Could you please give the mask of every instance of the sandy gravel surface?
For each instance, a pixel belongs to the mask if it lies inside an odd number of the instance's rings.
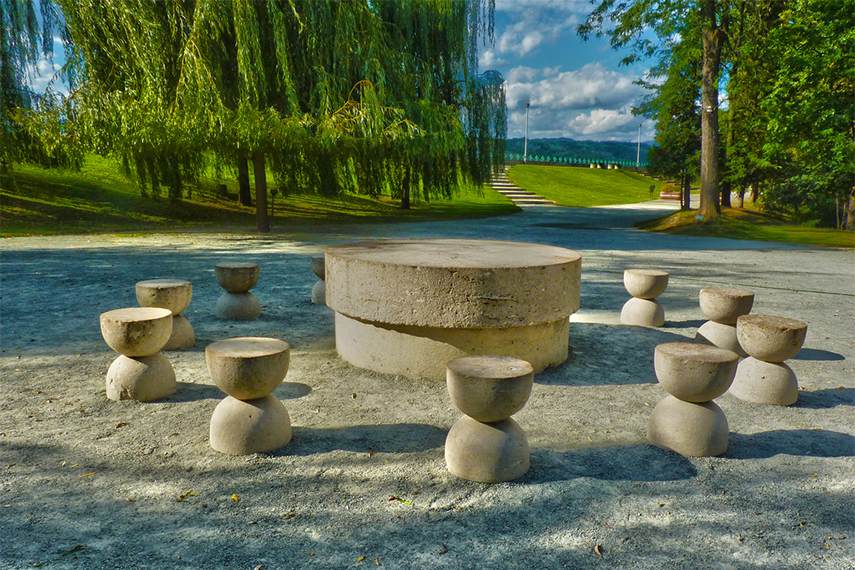
[[[855,256],[851,251],[810,249],[767,243],[659,235],[631,229],[632,221],[659,214],[648,207],[591,209],[533,208],[512,216],[471,221],[325,227],[297,235],[283,231],[262,239],[246,235],[177,234],[146,237],[82,236],[6,239],[0,246],[0,568],[522,568],[853,568],[855,557]],[[462,236],[541,242],[572,248],[583,254],[582,308],[571,324],[572,360],[537,377],[530,403],[516,418],[528,432],[533,451],[531,472],[519,482],[489,486],[453,479],[444,469],[442,450],[445,434],[456,418],[443,384],[364,372],[340,361],[334,351],[331,313],[308,302],[313,277],[308,259],[327,245],[356,238]],[[802,388],[799,404],[786,408],[747,405],[727,395],[719,400],[732,429],[730,452],[722,458],[688,460],[645,443],[646,418],[663,394],[652,373],[654,345],[691,336],[702,322],[696,292],[705,285],[739,286],[756,290],[755,312],[794,316],[810,323],[806,346],[792,364]],[[217,339],[248,334],[282,337],[292,344],[291,371],[275,393],[289,409],[296,432],[292,444],[277,454],[234,458],[218,454],[207,447],[208,419],[223,394],[212,384],[205,368],[203,346]],[[134,303],[133,285],[137,280],[171,276],[193,280],[194,298],[187,315],[198,333],[196,350],[167,353],[181,382],[175,396],[160,403],[109,402],[104,396],[104,374],[114,356],[99,337],[98,313]],[[218,290],[212,269],[219,260],[257,260],[263,267],[256,293],[264,306],[263,318],[253,323],[226,324],[212,317]],[[623,302],[622,269],[630,265],[654,266],[672,272],[671,285],[661,298],[668,322],[662,329],[629,328],[616,323]]]

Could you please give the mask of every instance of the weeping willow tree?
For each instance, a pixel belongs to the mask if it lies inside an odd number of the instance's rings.
[[[199,176],[209,154],[237,167],[239,178],[248,178],[247,160],[253,164],[258,230],[267,232],[267,171],[273,172],[279,187],[288,192],[390,194],[408,208],[413,197],[450,196],[462,182],[482,183],[501,159],[505,128],[504,87],[499,75],[477,75],[478,42],[492,38],[493,0],[177,0],[162,3],[140,0],[106,3],[95,0],[59,0],[74,48],[71,69],[78,80],[74,108],[96,150],[115,153],[155,191],[165,183],[174,199],[180,198],[184,183]]]
[[[49,166],[75,166],[80,160],[79,146],[72,143],[68,129],[64,128],[68,111],[63,98],[49,88],[45,93],[35,93],[30,86],[30,80],[35,76],[41,58],[52,59],[54,45],[54,34],[60,31],[60,21],[55,6],[48,2],[38,2],[34,0],[0,0],[0,176],[8,175],[13,163],[21,161],[35,162]]]

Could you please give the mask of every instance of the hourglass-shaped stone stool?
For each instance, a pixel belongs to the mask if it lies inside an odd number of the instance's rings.
[[[464,415],[453,425],[447,437],[445,447],[445,459],[448,471],[462,479],[488,483],[514,480],[522,476],[529,470],[530,452],[526,434],[511,416],[524,407],[530,396],[533,380],[533,366],[526,361],[506,356],[465,356],[447,363],[447,387],[453,403]]]
[[[663,325],[665,321],[663,308],[655,299],[666,290],[669,279],[669,274],[663,271],[648,269],[625,269],[624,274],[624,284],[626,289],[633,297],[624,304],[621,313],[621,323],[629,325],[648,326],[658,327]]]
[[[311,294],[311,302],[314,304],[326,305],[325,265],[325,258],[322,256],[318,257],[313,257],[311,260],[311,265],[313,273],[318,277],[319,281],[314,284]]]
[[[656,445],[670,449],[684,456],[716,456],[725,453],[728,447],[729,427],[725,414],[712,400],[725,393],[733,381],[739,357],[734,352],[709,345],[685,342],[659,344],[655,349],[654,366],[658,381],[669,394],[656,405],[648,424],[648,439]]]
[[[172,313],[169,309],[149,307],[120,308],[100,314],[100,326],[102,335],[105,341],[112,349],[120,354],[109,367],[106,378],[106,395],[111,400],[134,400],[145,402],[159,399],[170,395],[176,391],[175,373],[169,361],[160,352],[169,339],[172,331]]]
[[[796,355],[800,351],[806,336],[807,324],[798,320],[775,316],[761,315],[745,315],[737,319],[737,337],[741,346],[749,356],[740,363],[730,393],[740,399],[755,403],[778,405],[791,405],[798,400],[798,384],[795,372],[784,362]]]
[[[255,320],[261,313],[261,307],[257,299],[250,290],[258,281],[260,270],[258,264],[249,262],[224,262],[216,265],[215,270],[217,281],[225,291],[219,298],[216,305],[216,314],[218,318],[230,320]]]
[[[727,288],[702,288],[699,294],[699,303],[702,312],[709,320],[698,329],[695,339],[704,341],[718,347],[733,351],[743,357],[747,356],[737,340],[736,324],[738,317],[750,313],[754,300],[754,293],[748,290]]]
[[[206,361],[209,372],[216,385],[229,395],[215,407],[210,424],[210,444],[213,449],[226,454],[241,455],[273,451],[288,444],[292,436],[290,418],[285,406],[271,393],[283,381],[288,371],[290,356],[290,348],[287,342],[278,339],[258,337],[238,337],[212,343],[206,347]]]
[[[152,279],[136,283],[135,290],[137,300],[141,307],[156,307],[168,309],[173,313],[173,322],[171,335],[163,350],[176,350],[190,348],[195,345],[195,333],[188,319],[181,314],[188,307],[192,298],[192,285],[190,281],[175,279]]]

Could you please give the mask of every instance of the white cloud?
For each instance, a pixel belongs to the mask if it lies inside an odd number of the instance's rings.
[[[593,140],[634,140],[639,123],[644,119],[632,115],[631,108],[644,93],[644,89],[634,83],[634,75],[607,69],[598,63],[592,63],[571,71],[562,71],[557,68],[536,68],[521,66],[511,69],[506,75],[507,101],[509,112],[509,137],[522,136],[525,117],[525,102],[530,100],[529,133],[531,137],[555,137],[560,136]],[[648,139],[652,137],[651,124],[643,127],[642,136]]]
[[[523,14],[521,18],[505,28],[496,40],[495,51],[499,54],[512,54],[518,57],[527,55],[543,44],[554,41],[566,30],[574,28],[579,22],[578,17],[574,14],[569,15],[559,14],[559,18],[549,17],[547,13],[531,11]]]
[[[578,14],[587,14],[591,9],[591,4],[590,0],[496,0],[495,11],[514,12],[526,12],[548,10]]]
[[[66,87],[63,82],[57,75],[61,68],[59,64],[51,61],[44,57],[41,57],[35,66],[27,66],[27,83],[32,90],[37,93],[42,93],[50,86],[54,91],[63,92],[67,91]]]

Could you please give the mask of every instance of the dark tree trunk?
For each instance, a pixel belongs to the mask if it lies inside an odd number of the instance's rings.
[[[756,205],[757,201],[759,197],[759,181],[755,180],[751,186],[751,194],[752,204]]]
[[[256,152],[253,156],[253,164],[256,198],[256,211],[257,231],[265,233],[270,231],[270,226],[267,208],[267,184],[264,153]]]
[[[718,84],[721,50],[725,32],[716,23],[716,8],[717,0],[702,0],[701,8],[704,25],[703,34],[702,95],[701,138],[701,163],[700,167],[701,183],[701,198],[700,211],[706,220],[714,220],[720,216],[719,189],[719,162]]]
[[[691,177],[687,171],[684,171],[681,177],[680,189],[681,197],[681,209],[686,210],[691,210]]]
[[[410,209],[410,172],[409,168],[405,166],[404,169],[404,175],[402,183],[401,206],[402,209]]]
[[[246,157],[240,156],[237,161],[238,171],[238,175],[237,179],[239,189],[238,194],[239,204],[246,206],[251,206],[252,204],[248,164]]]
[[[741,186],[738,192],[738,208],[742,209],[743,207],[744,209],[745,188]]]
[[[855,186],[854,184],[850,190],[850,194],[846,204],[846,214],[845,229],[851,231],[855,231]]]

